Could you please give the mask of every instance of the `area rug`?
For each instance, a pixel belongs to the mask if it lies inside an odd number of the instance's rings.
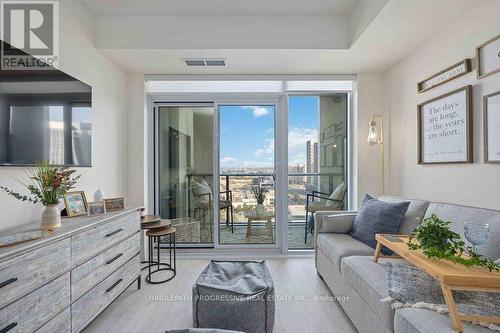
[[[436,280],[426,273],[415,266],[405,263],[389,263],[384,264],[386,267],[386,286],[389,297],[381,301],[386,302],[390,302],[393,309],[405,307],[420,308],[432,310],[441,313],[448,313],[448,308],[445,302],[440,285]],[[488,316],[497,316],[500,312],[500,293],[472,291],[453,291],[453,295],[457,308],[460,313]],[[500,331],[500,325],[489,323],[479,323],[475,323],[496,331]]]

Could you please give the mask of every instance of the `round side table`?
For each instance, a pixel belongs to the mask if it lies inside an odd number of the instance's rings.
[[[146,215],[141,218],[141,230],[153,230],[158,228],[162,228],[170,226],[170,221],[166,220],[162,220],[160,216],[156,215]],[[147,269],[151,264],[157,264],[157,261],[152,260],[152,256],[149,256],[149,251],[147,260],[141,261],[141,264],[146,264],[146,266],[142,267],[141,270]],[[153,241],[149,238],[148,239],[148,248],[153,246],[149,242]]]
[[[147,266],[148,270],[148,274],[146,277],[146,281],[151,284],[158,284],[170,281],[172,279],[176,276],[176,238],[175,240],[176,229],[175,227],[167,226],[168,227],[157,228],[146,231],[146,235],[148,238],[148,242],[149,258],[153,258],[153,250],[154,252],[153,243],[155,240],[158,245],[157,248],[157,261]],[[160,237],[169,236],[169,263],[162,263],[160,257]],[[157,273],[163,271],[171,271],[172,275],[168,278],[162,280],[154,281],[153,278],[153,274]],[[167,266],[162,268],[159,266]],[[153,269],[156,265],[156,269],[152,270]]]

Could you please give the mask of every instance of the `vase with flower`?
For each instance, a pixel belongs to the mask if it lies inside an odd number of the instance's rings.
[[[45,207],[41,217],[41,228],[47,230],[52,230],[61,227],[61,219],[58,205],[64,194],[74,187],[80,176],[75,174],[76,171],[65,167],[51,166],[48,161],[42,161],[37,163],[34,168],[29,169],[28,174],[30,182],[24,185],[30,193],[30,195],[23,195],[1,185],[0,189],[19,200],[29,202],[35,204],[42,203]]]

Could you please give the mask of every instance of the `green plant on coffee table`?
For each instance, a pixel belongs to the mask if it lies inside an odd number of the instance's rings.
[[[31,183],[25,185],[32,196],[29,196],[20,194],[4,186],[0,186],[0,189],[19,200],[30,202],[34,204],[41,202],[43,205],[58,204],[66,192],[73,188],[80,176],[81,175],[73,175],[77,171],[64,167],[51,166],[48,161],[41,161],[36,164],[36,166],[28,171],[28,176],[31,182]]]
[[[434,213],[430,217],[425,219],[423,223],[414,230],[410,235],[407,245],[410,250],[416,250],[421,249],[424,255],[429,258],[446,259],[469,267],[474,266],[486,267],[490,271],[494,270],[500,271],[500,265],[496,264],[493,260],[483,257],[473,251],[471,247],[466,247],[464,242],[459,234],[451,231],[449,226],[452,222],[439,219]]]

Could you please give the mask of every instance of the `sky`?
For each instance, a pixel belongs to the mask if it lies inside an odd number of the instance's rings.
[[[220,163],[221,169],[252,168],[272,167],[274,163],[274,140],[275,110],[273,105],[245,106],[226,105],[219,108],[220,125]],[[288,101],[289,115],[289,144],[288,151],[289,165],[305,165],[306,145],[307,140],[317,140],[318,110],[318,96],[291,96]]]

